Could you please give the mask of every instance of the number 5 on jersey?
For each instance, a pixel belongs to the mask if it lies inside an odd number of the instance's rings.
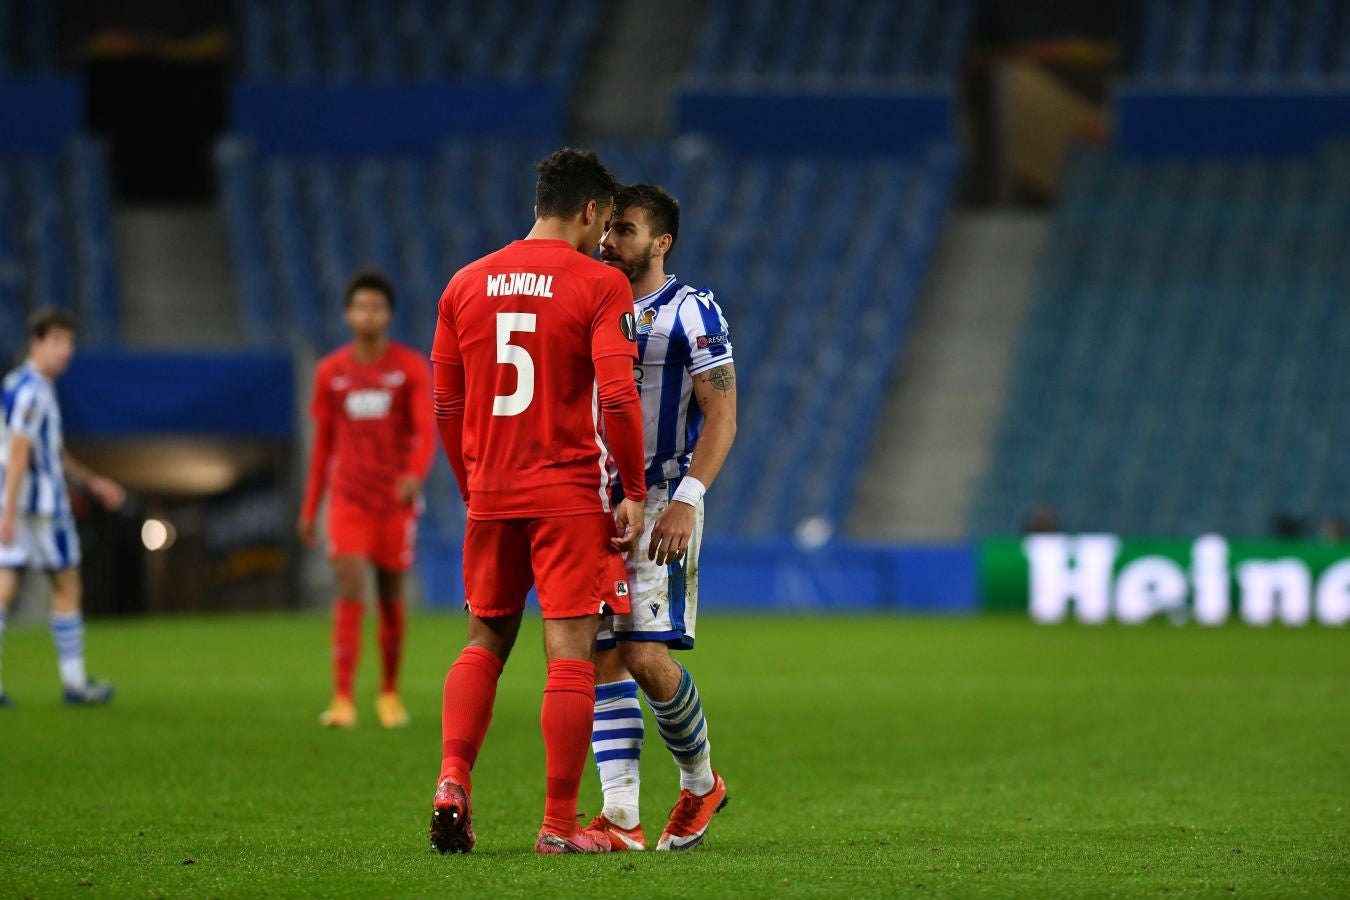
[[[515,332],[532,333],[536,331],[536,315],[531,313],[510,313],[502,312],[497,314],[496,341],[497,363],[515,367],[519,376],[514,394],[494,396],[493,416],[515,416],[524,412],[531,404],[534,394],[535,370],[533,359],[525,348],[509,342]]]

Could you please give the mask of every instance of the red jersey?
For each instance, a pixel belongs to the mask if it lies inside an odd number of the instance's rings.
[[[411,474],[423,480],[429,471],[435,449],[435,426],[433,417],[429,366],[419,352],[392,341],[381,358],[369,363],[358,362],[351,344],[324,357],[317,366],[311,412],[315,425],[315,439],[301,519],[312,522],[326,485],[331,483],[332,501],[352,505],[376,517],[392,513],[400,508],[396,491],[398,477]]]
[[[595,361],[609,356],[636,360],[632,292],[627,279],[617,270],[599,262],[562,240],[519,240],[456,272],[442,295],[432,357],[436,363],[463,367],[464,385],[462,452],[471,519],[528,518],[610,512],[606,471],[609,454],[602,432]]]

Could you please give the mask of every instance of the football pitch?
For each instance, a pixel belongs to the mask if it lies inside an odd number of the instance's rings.
[[[439,698],[445,670],[463,640],[460,614],[422,614],[411,618],[404,691],[414,724],[401,732],[380,730],[371,711],[378,657],[368,628],[360,679],[362,723],[352,732],[323,732],[315,721],[328,696],[328,620],[317,614],[93,622],[88,633],[91,667],[118,685],[118,699],[106,709],[66,709],[59,704],[53,651],[45,628],[11,627],[5,638],[5,685],[17,706],[0,712],[0,895],[48,897],[449,896],[699,897],[706,896],[1350,896],[1350,633],[1323,629],[1038,627],[1014,617],[949,620],[900,618],[761,618],[708,612],[700,622],[699,650],[687,656],[708,712],[714,762],[728,782],[731,801],[696,852],[536,858],[530,851],[542,811],[543,759],[538,720],[543,668],[538,622],[528,623],[500,685],[496,714],[475,774],[476,851],[443,858],[428,849],[426,827],[439,759]],[[677,793],[677,775],[648,715],[642,817],[652,844]],[[588,760],[581,808],[598,812],[599,784]]]

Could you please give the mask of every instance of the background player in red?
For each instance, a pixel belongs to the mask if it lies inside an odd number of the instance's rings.
[[[397,688],[405,630],[403,575],[413,562],[422,485],[431,465],[435,444],[429,367],[420,352],[389,340],[387,333],[395,303],[393,285],[381,271],[367,268],[354,274],[344,290],[345,318],[354,340],[321,360],[317,367],[311,412],[316,426],[307,487],[298,528],[306,546],[316,545],[315,514],[326,487],[329,495],[327,523],[328,550],[338,585],[332,637],[334,696],[319,720],[326,727],[353,727],[358,723],[352,684],[360,653],[363,614],[367,599],[370,566],[374,566],[378,600],[382,680],[375,711],[386,728],[406,726],[409,718]]]
[[[469,852],[475,839],[470,820],[470,777],[491,717],[498,679],[518,633],[526,594],[537,583],[548,664],[541,719],[546,755],[547,787],[543,824],[534,848],[537,853],[602,852],[610,848],[607,834],[582,830],[576,821],[577,792],[589,744],[594,696],[594,643],[602,609],[629,610],[628,591],[621,554],[642,531],[644,490],[641,410],[633,374],[636,351],[631,287],[621,273],[592,258],[610,214],[617,184],[593,153],[563,148],[539,164],[534,225],[528,236],[456,272],[441,298],[433,353],[437,426],[469,511],[463,556],[469,641],[447,676],[443,698],[443,753],[430,830],[432,845],[441,852]],[[627,491],[615,519],[606,489],[608,453],[604,433]]]

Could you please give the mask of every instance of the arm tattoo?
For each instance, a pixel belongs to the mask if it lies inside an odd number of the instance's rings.
[[[725,396],[734,389],[736,382],[734,368],[730,363],[715,368],[704,374],[700,380],[705,383],[710,383],[713,388]]]

